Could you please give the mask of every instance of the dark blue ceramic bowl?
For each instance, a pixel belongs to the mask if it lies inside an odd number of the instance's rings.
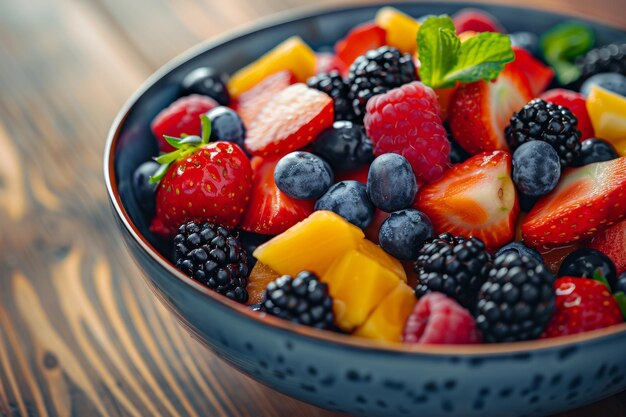
[[[164,250],[147,229],[148,219],[143,217],[131,190],[131,177],[134,169],[156,153],[156,145],[149,129],[150,120],[176,97],[181,79],[194,68],[207,64],[230,73],[250,62],[290,35],[299,35],[315,48],[332,44],[356,24],[372,19],[380,5],[365,6],[283,15],[279,18],[201,45],[168,64],[149,79],[121,110],[110,131],[104,161],[106,183],[115,216],[130,251],[145,274],[146,279],[159,297],[193,335],[230,364],[261,382],[283,393],[321,407],[361,416],[541,416],[559,412],[610,396],[626,389],[626,324],[581,335],[551,340],[499,345],[429,347],[385,344],[299,326],[255,313],[199,285],[178,271],[158,250]],[[540,33],[568,18],[564,16],[529,9],[494,6],[477,6],[493,13],[509,31],[525,30]],[[445,13],[451,14],[469,4],[439,3],[402,3],[395,6],[414,16]],[[600,44],[624,38],[624,32],[588,21],[594,29]]]

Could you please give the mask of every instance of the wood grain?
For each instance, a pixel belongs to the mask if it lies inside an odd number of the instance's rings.
[[[146,288],[116,233],[106,199],[101,172],[102,149],[108,127],[119,107],[138,85],[160,65],[201,40],[272,13],[305,4],[306,0],[134,0],[10,0],[0,3],[0,417],[91,416],[194,416],[303,416],[337,416],[277,394],[232,370],[189,337]],[[566,7],[571,13],[603,18],[618,26],[626,27],[623,1],[604,0],[593,3],[581,0],[527,0],[527,4],[558,10]],[[626,395],[621,395],[565,415],[572,417],[599,415],[610,417],[625,417]]]

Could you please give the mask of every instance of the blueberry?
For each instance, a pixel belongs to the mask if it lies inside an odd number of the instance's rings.
[[[419,250],[425,241],[433,237],[433,226],[427,215],[413,208],[394,212],[382,223],[379,233],[379,242],[381,247],[387,252],[398,259],[407,260],[417,260]]]
[[[315,210],[328,210],[337,213],[351,223],[363,229],[367,228],[373,219],[375,208],[367,196],[365,184],[357,181],[348,180],[335,183],[315,204]]]
[[[230,103],[230,97],[226,86],[227,82],[227,76],[218,72],[212,68],[208,67],[200,67],[190,72],[182,81],[182,89],[183,95],[198,94],[209,96],[220,104],[225,106]]]
[[[609,91],[613,92],[622,96],[626,96],[626,76],[618,73],[602,73],[591,76],[581,85],[580,92],[586,97],[590,94],[592,85],[596,85]]]
[[[509,34],[512,46],[520,47],[535,55],[539,55],[538,39],[537,35],[530,32],[523,32],[516,32]]]
[[[618,277],[614,289],[613,287],[614,293],[622,292],[626,295],[626,272],[622,272]]]
[[[618,158],[617,152],[611,144],[601,139],[593,138],[584,140],[581,144],[581,149],[579,157],[572,166],[582,166],[593,163],[612,160]]]
[[[601,252],[590,248],[580,248],[568,255],[563,261],[560,267],[557,276],[566,276],[592,278],[598,268],[608,282],[611,288],[615,288],[617,277],[616,267],[610,258]]]
[[[312,144],[312,152],[320,156],[326,160],[336,172],[353,170],[371,162],[374,158],[371,141],[366,135],[363,127],[348,121],[335,121],[332,127],[322,132]]]
[[[553,190],[556,186],[560,177],[560,161],[558,153],[551,145],[544,141],[534,140],[523,144],[516,149],[513,155],[513,180],[519,190],[528,196],[534,197],[544,195]]]
[[[374,205],[378,208],[386,212],[391,212],[403,209],[408,207],[412,204],[417,192],[417,184],[416,179],[410,164],[403,156],[392,153],[389,153],[378,156],[372,163],[369,169],[367,184],[367,194]]]
[[[333,172],[330,167],[323,159],[309,152],[297,151],[288,154],[281,158],[274,169],[274,179],[277,186],[284,193],[293,198],[306,200],[319,198],[329,189],[334,180]]]
[[[227,107],[219,106],[210,110],[206,113],[211,122],[211,141],[223,141],[236,143],[238,145],[243,148],[246,130],[242,121],[238,114],[233,110]]]
[[[507,252],[516,252],[521,255],[525,255],[536,260],[541,264],[545,263],[544,262],[543,258],[539,252],[534,249],[528,247],[520,242],[512,242],[505,245],[498,250],[494,255],[494,259],[500,255]]]
[[[158,184],[149,182],[149,178],[156,173],[160,166],[161,165],[154,161],[148,161],[141,164],[134,172],[132,181],[134,194],[140,206],[148,213],[154,213],[155,207],[156,189]]]

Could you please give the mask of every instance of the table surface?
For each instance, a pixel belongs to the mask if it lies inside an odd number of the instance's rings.
[[[269,14],[309,3],[305,0],[3,0],[0,7],[0,417],[13,416],[234,416],[338,416],[280,395],[233,370],[190,338],[149,292],[116,232],[103,184],[101,162],[106,133],[115,114],[129,95],[160,65],[200,41]],[[524,0],[525,4],[603,20],[626,29],[625,0]],[[609,417],[626,416],[626,393],[560,416],[578,417],[594,415]]]

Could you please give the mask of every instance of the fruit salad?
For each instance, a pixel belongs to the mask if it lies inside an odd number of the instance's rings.
[[[172,249],[166,255],[180,271],[204,286],[257,312],[325,331],[395,343],[416,344],[467,344],[514,342],[576,334],[624,323],[626,306],[626,44],[595,45],[592,29],[577,22],[562,23],[541,36],[526,32],[508,33],[492,15],[476,10],[462,10],[454,15],[414,17],[384,6],[372,21],[357,25],[325,52],[316,52],[300,37],[290,37],[247,66],[227,75],[205,66],[191,71],[181,82],[179,98],[155,116],[150,127],[161,153],[138,167],[133,178],[135,195],[151,223],[150,231]]]

